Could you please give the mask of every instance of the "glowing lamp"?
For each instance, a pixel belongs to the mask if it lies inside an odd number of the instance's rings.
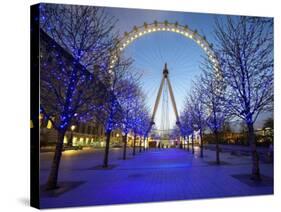
[[[73,125],[71,127],[71,131],[74,131],[76,127],[77,126]]]

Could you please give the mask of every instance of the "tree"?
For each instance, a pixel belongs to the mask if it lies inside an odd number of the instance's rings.
[[[223,132],[228,133],[232,133],[232,129],[231,124],[229,121],[225,121],[223,125]]]
[[[185,134],[184,136],[180,128],[176,125],[175,124],[169,136],[169,139],[175,140],[179,140],[177,139],[181,137],[179,136],[183,136],[184,138]],[[180,144],[182,149],[183,147],[184,149],[184,144]]]
[[[200,146],[200,157],[203,157],[203,132],[206,125],[206,121],[205,123],[206,117],[205,110],[204,106],[200,100],[200,93],[196,93],[196,91],[194,88],[186,101],[187,109],[189,111],[191,118],[191,122],[190,124],[192,128],[192,153],[194,153],[194,130],[195,128],[199,130],[200,134],[200,141],[201,139]]]
[[[231,127],[231,123],[229,121],[225,121],[222,128],[222,132],[224,137],[224,141],[228,143],[227,136],[227,135],[231,135],[230,134],[232,135],[232,132],[233,132]]]
[[[228,17],[225,23],[219,20],[216,21],[216,27],[215,32],[217,44],[217,51],[224,78],[227,84],[227,101],[232,114],[242,119],[247,124],[248,132],[248,138],[252,154],[252,173],[251,178],[255,180],[260,180],[259,157],[256,148],[256,144],[254,132],[254,124],[259,114],[272,109],[273,97],[273,37],[272,24],[273,20],[269,18]]]
[[[198,80],[194,84],[194,90],[196,91],[196,95],[201,97],[197,99],[202,103],[206,116],[206,123],[215,136],[216,150],[216,163],[220,165],[219,148],[219,131],[222,129],[224,122],[228,115],[228,108],[226,104],[225,98],[224,87],[223,81],[222,81],[217,77],[218,73],[213,69],[213,65],[211,61],[206,59],[202,67],[202,73]]]
[[[121,126],[120,126],[124,135],[123,138],[124,143],[123,154],[123,158],[125,161],[126,157],[127,141],[127,136],[130,130],[132,130],[134,125],[135,119],[134,115],[135,115],[134,109],[135,110],[139,99],[141,94],[141,90],[138,84],[138,79],[135,77],[131,76],[126,80],[124,82],[124,91],[120,95],[118,99],[122,109],[122,115]]]
[[[103,80],[106,84],[107,88],[108,97],[105,102],[99,106],[97,111],[96,117],[98,117],[100,123],[103,124],[105,131],[106,137],[105,154],[104,152],[103,166],[104,168],[108,167],[108,160],[109,154],[110,140],[111,134],[114,129],[120,128],[120,123],[122,120],[122,106],[119,101],[126,95],[127,91],[126,92],[127,87],[126,85],[129,68],[132,62],[130,59],[125,59],[121,57],[116,59],[117,60],[115,66],[111,69],[107,69],[107,72],[103,76]]]
[[[142,139],[144,143],[144,149],[145,147],[145,142],[148,138],[148,135],[151,128],[151,120],[149,114],[148,109],[144,106],[142,110],[141,109],[140,118],[141,118],[140,120],[139,133],[140,137],[139,146],[139,152],[141,152],[142,148]]]
[[[185,139],[183,140],[186,140],[186,136],[188,139],[187,144],[187,148],[188,152],[190,150],[189,145],[189,136],[190,134],[193,134],[193,130],[192,121],[191,112],[187,110],[189,109],[187,108],[185,108],[181,114],[180,117],[180,129],[181,133],[184,137]],[[192,135],[192,139],[193,139],[193,135]],[[185,104],[188,105],[188,103]],[[192,142],[193,144],[193,141]]]
[[[144,99],[145,99],[144,95],[141,93],[140,93],[133,103],[132,110],[132,115],[131,119],[132,123],[132,130],[134,134],[133,145],[133,153],[131,154],[135,155],[136,151],[136,140],[137,136],[141,134],[143,126],[144,126],[148,125],[144,122],[146,122],[146,117],[149,117],[147,108],[146,107],[144,103]]]
[[[140,114],[141,115],[142,112],[141,109],[142,109],[140,99],[136,99],[138,100],[134,101],[132,113],[132,130],[134,134],[133,143],[133,150],[132,154],[135,155],[136,151],[136,141],[138,133],[140,130],[141,120],[142,122]]]
[[[273,118],[270,118],[266,119],[263,125],[264,130],[265,128],[269,128],[273,129],[274,125]]]
[[[41,113],[51,121],[54,127],[58,132],[58,139],[47,184],[47,189],[53,189],[57,187],[57,182],[59,167],[63,146],[63,141],[65,133],[74,119],[81,121],[91,120],[97,102],[101,101],[101,97],[105,88],[93,73],[93,69],[94,65],[100,65],[102,71],[106,69],[105,61],[107,61],[111,50],[114,45],[114,38],[111,33],[114,25],[114,21],[98,8],[83,6],[64,5],[54,4],[40,4],[40,27],[54,42],[48,42],[48,52],[41,56],[40,91],[40,105]]]

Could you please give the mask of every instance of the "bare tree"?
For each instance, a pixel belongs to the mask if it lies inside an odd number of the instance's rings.
[[[191,116],[190,125],[192,128],[192,152],[194,155],[194,130],[197,129],[200,131],[200,140],[201,138],[200,147],[200,157],[203,157],[203,132],[206,125],[206,117],[205,110],[204,106],[200,100],[200,93],[197,93],[195,89],[193,88],[191,93],[186,99],[186,109],[190,115]]]
[[[184,109],[180,116],[180,129],[181,133],[184,137],[184,140],[186,140],[186,136],[188,139],[187,144],[187,148],[188,152],[190,150],[189,141],[189,135],[193,133],[193,129],[192,122],[191,112],[187,109],[189,108],[184,108]],[[187,106],[190,103],[186,103]],[[193,135],[192,138],[193,140]],[[193,144],[193,141],[192,142]]]
[[[146,126],[146,122],[145,117],[149,117],[147,108],[146,107],[144,103],[145,98],[143,94],[140,92],[138,96],[138,98],[134,99],[131,112],[131,116],[132,132],[134,133],[133,146],[133,153],[131,154],[135,155],[136,151],[136,142],[137,136],[141,134],[143,126]]]
[[[180,128],[176,125],[174,125],[172,130],[169,136],[170,139],[175,140],[176,140],[182,136],[184,137],[185,136]],[[184,149],[184,145],[182,144],[180,144],[182,149],[183,147]]]
[[[274,127],[274,123],[273,118],[269,117],[271,118],[267,118],[264,123],[263,125],[263,129],[269,128],[273,129]]]
[[[119,97],[118,95],[119,104],[121,105],[122,113],[122,118],[120,122],[120,128],[122,129],[124,146],[123,151],[123,157],[124,161],[126,158],[127,140],[127,136],[130,131],[133,130],[134,124],[136,124],[135,121],[135,113],[137,109],[136,107],[140,107],[142,105],[137,105],[138,102],[139,104],[139,100],[141,97],[141,89],[138,84],[138,78],[129,74],[128,73],[128,78],[124,82],[124,91]]]
[[[138,134],[139,136],[140,128],[141,123],[142,125],[142,121],[141,116],[143,111],[142,102],[141,98],[137,98],[133,103],[132,116],[132,132],[134,133],[133,144],[133,150],[132,154],[135,155],[136,153],[136,141]]]
[[[226,104],[225,97],[225,91],[224,93],[225,86],[223,81],[218,77],[218,73],[213,69],[213,65],[211,61],[205,58],[202,68],[202,74],[194,84],[194,89],[196,90],[196,94],[201,97],[197,100],[203,104],[205,115],[206,113],[206,123],[208,127],[213,133],[215,135],[216,151],[216,160],[217,164],[220,164],[220,160],[219,153],[220,152],[219,145],[219,132],[222,128],[224,122],[228,116],[228,108]]]
[[[108,97],[105,102],[99,105],[98,109],[95,111],[97,112],[96,116],[101,124],[103,124],[105,130],[106,136],[106,142],[104,158],[103,163],[103,167],[108,167],[108,162],[110,142],[111,132],[115,129],[120,128],[120,122],[122,122],[122,105],[120,101],[126,96],[129,92],[128,88],[126,84],[128,81],[128,74],[129,68],[132,62],[130,59],[125,59],[121,57],[117,59],[115,66],[111,69],[107,69],[106,73],[103,76],[103,81],[105,82],[107,89]]]
[[[41,64],[41,77],[40,108],[42,113],[52,122],[54,127],[58,132],[58,139],[52,164],[47,184],[47,189],[53,189],[57,187],[57,182],[59,167],[63,146],[63,141],[65,133],[74,119],[81,121],[90,120],[96,107],[96,103],[101,100],[102,91],[105,87],[97,79],[93,72],[94,65],[100,65],[100,71],[106,70],[107,63],[111,50],[115,45],[115,40],[111,32],[114,25],[113,19],[109,17],[101,10],[97,8],[82,6],[51,4],[40,4],[40,24],[42,31],[48,35],[54,42],[47,43],[48,49],[41,57],[40,66]]]
[[[141,122],[140,126],[139,127],[140,142],[140,146],[139,150],[141,151],[142,145],[141,137],[143,137],[144,147],[145,149],[145,143],[148,138],[148,135],[151,128],[151,116],[149,114],[148,109],[144,106],[143,106],[140,114]]]
[[[260,113],[267,111],[272,109],[273,97],[273,34],[272,32],[273,20],[269,18],[228,17],[225,23],[217,19],[215,32],[217,43],[217,50],[224,78],[227,84],[227,101],[232,114],[244,120],[248,128],[248,138],[252,154],[252,179],[259,180],[260,178],[259,159],[257,151],[254,130],[254,124]]]

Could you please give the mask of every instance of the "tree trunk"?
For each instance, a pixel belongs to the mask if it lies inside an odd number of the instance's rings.
[[[194,136],[192,132],[192,154],[194,154]]]
[[[216,129],[214,133],[215,135],[216,149],[216,162],[219,166],[220,163],[219,150],[219,139],[217,130]]]
[[[146,147],[145,146],[147,138],[146,136],[144,139],[143,147],[143,151],[146,151]]]
[[[247,125],[248,127],[248,137],[251,150],[252,154],[252,174],[251,179],[254,180],[261,180],[260,172],[259,167],[259,156],[257,151],[255,137],[253,124],[252,123]]]
[[[65,134],[65,130],[63,131],[58,131],[58,138],[55,151],[54,157],[52,163],[51,170],[48,179],[46,187],[47,190],[55,189],[58,188],[57,184],[59,168],[61,158],[63,147],[63,142]]]
[[[103,166],[104,168],[108,167],[108,163],[109,151],[110,141],[111,131],[107,131],[106,134],[106,143],[104,157]]]
[[[141,149],[142,147],[141,143],[142,145],[142,140],[140,136],[139,145],[139,152],[140,152],[143,150]]]
[[[180,143],[179,141],[180,145],[180,149],[183,149],[183,141],[182,143],[181,139],[179,139]]]
[[[135,155],[136,143],[136,134],[134,134],[133,148],[133,155]]]
[[[188,135],[187,144],[187,150],[189,151],[190,150],[189,141],[189,137]]]
[[[148,151],[149,147],[149,141],[147,136],[146,141],[147,141],[146,144],[147,144],[146,147],[146,151]]]
[[[126,160],[126,155],[127,141],[127,133],[126,133],[123,138],[124,145],[123,152],[123,160]]]
[[[200,157],[203,158],[203,137],[201,129],[200,130]]]
[[[145,151],[145,143],[146,137],[144,137],[143,142],[142,150]]]

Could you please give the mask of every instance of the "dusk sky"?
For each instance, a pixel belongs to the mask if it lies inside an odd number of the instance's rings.
[[[130,57],[134,60],[133,67],[136,72],[144,74],[141,80],[144,93],[147,95],[147,105],[152,113],[153,108],[158,90],[160,85],[164,65],[167,61],[170,79],[172,85],[177,106],[179,113],[182,112],[185,96],[189,93],[192,83],[201,72],[200,65],[203,60],[204,52],[194,41],[183,36],[172,32],[155,32],[141,37],[128,46],[124,52],[125,56]],[[188,25],[190,29],[197,30],[199,34],[206,37],[209,43],[215,43],[213,33],[215,17],[219,17],[223,20],[226,17],[221,15],[178,12],[148,10],[129,9],[113,8],[107,8],[106,12],[119,20],[116,25],[116,29],[122,36],[125,32],[130,32],[134,26],[141,26],[145,22],[149,24],[155,21],[162,22],[166,20],[170,23],[178,22],[181,25]],[[175,116],[172,109],[171,101],[169,101],[169,111],[170,129],[175,125]],[[162,103],[161,99],[155,119],[156,127],[160,128]],[[257,128],[261,126],[263,121],[268,115],[263,114],[257,124]]]

